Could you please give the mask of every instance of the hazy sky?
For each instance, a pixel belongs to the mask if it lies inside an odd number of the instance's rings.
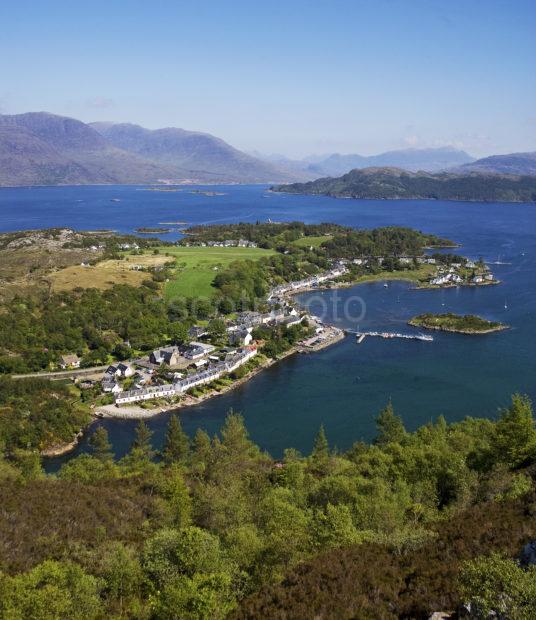
[[[536,149],[536,0],[251,0],[247,1],[69,0],[0,0],[0,113],[44,110],[85,120],[129,121],[149,127],[176,126],[213,133],[242,149],[297,156],[338,151],[367,154],[408,146],[456,145],[476,155]]]

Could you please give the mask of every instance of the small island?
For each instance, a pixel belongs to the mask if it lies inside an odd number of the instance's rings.
[[[171,228],[157,227],[141,227],[135,229],[135,232],[139,234],[162,234],[171,232]]]
[[[439,314],[425,313],[412,318],[408,323],[409,325],[429,329],[474,335],[477,334],[486,334],[503,330],[508,329],[508,326],[499,322],[493,322],[475,315],[459,315],[452,313]]]

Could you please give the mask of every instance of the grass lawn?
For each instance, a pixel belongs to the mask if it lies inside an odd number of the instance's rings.
[[[314,248],[318,247],[324,242],[331,238],[328,234],[323,236],[309,236],[303,237],[292,242],[293,244],[300,247],[304,247],[308,248],[312,246]]]
[[[161,256],[167,254],[176,259],[176,268],[175,273],[170,282],[166,284],[165,293],[167,299],[171,300],[179,296],[192,297],[203,297],[208,298],[214,296],[215,290],[212,286],[212,282],[217,274],[218,270],[224,268],[234,261],[247,259],[254,260],[275,254],[274,251],[257,248],[187,247],[160,247]]]
[[[424,264],[425,265],[420,265],[418,269],[399,271],[384,271],[377,274],[370,274],[361,276],[354,281],[354,283],[358,283],[391,280],[404,280],[416,282],[426,281],[436,271],[436,267],[434,265]]]

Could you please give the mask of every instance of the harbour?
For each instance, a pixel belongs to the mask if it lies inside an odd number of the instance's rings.
[[[361,344],[367,336],[370,337],[377,337],[385,339],[392,339],[396,338],[400,339],[424,341],[425,342],[430,342],[434,340],[433,336],[422,334],[406,334],[394,332],[386,332],[372,331],[364,332],[352,330],[346,330],[346,333],[356,335],[357,344]]]

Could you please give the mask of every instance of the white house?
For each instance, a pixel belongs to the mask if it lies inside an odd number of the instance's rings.
[[[64,355],[60,357],[59,364],[62,369],[79,368],[80,366],[80,360],[76,354],[70,354],[68,355]]]
[[[215,350],[214,346],[209,344],[198,342],[191,342],[187,350],[185,351],[184,356],[188,359],[195,360],[207,355],[211,353]]]
[[[253,339],[252,332],[252,327],[247,327],[230,333],[229,338],[231,344],[245,346],[250,345]]]
[[[128,364],[122,363],[122,362],[117,364],[117,374],[122,377],[126,378],[132,376],[134,373],[134,369]]]

